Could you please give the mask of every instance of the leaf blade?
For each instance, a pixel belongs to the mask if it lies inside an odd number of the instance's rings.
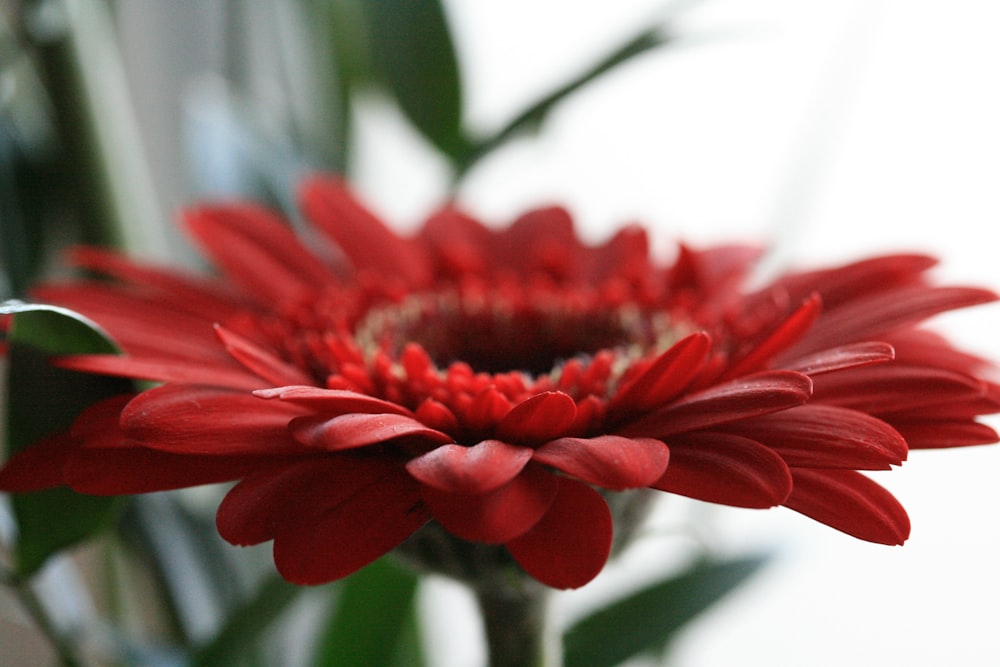
[[[312,663],[318,667],[358,667],[397,664],[400,650],[407,649],[413,654],[406,656],[402,664],[413,665],[420,661],[420,650],[413,637],[412,628],[414,614],[413,603],[418,581],[415,574],[384,557],[343,581],[339,599]]]
[[[446,155],[455,158],[464,150],[465,144],[461,131],[462,107],[460,74],[455,50],[442,5],[438,0],[415,2],[404,0],[366,0],[363,4],[368,23],[371,54],[387,85],[408,118],[421,133]]]
[[[19,451],[43,437],[67,429],[80,411],[101,398],[131,391],[132,383],[116,378],[99,377],[55,368],[48,362],[51,355],[66,353],[114,353],[118,349],[95,325],[76,313],[60,307],[5,301],[0,307],[0,314],[13,316],[8,338],[8,386],[17,390],[7,394],[7,454]],[[122,506],[121,499],[77,494],[66,488],[56,488],[25,494],[14,495],[12,504],[19,535],[16,547],[17,575],[26,578],[40,569],[50,556],[95,534],[110,524]]]
[[[757,571],[766,562],[762,556],[720,561],[699,561],[686,571],[627,597],[581,620],[568,630],[564,637],[565,667],[610,667],[642,652],[663,648],[684,625]]]

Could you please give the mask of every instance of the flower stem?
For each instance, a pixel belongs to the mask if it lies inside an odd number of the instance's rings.
[[[547,589],[527,581],[525,586],[511,587],[479,587],[475,592],[484,622],[487,640],[490,667],[560,667],[559,652],[549,645],[547,633]]]

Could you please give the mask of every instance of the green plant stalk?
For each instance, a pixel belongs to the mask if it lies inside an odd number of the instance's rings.
[[[482,614],[486,635],[490,667],[561,667],[561,647],[550,637],[547,620],[548,591],[542,586],[527,581],[519,587],[485,586],[476,588],[474,592]]]

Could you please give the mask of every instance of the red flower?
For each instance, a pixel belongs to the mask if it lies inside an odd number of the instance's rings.
[[[17,454],[0,474],[0,489],[25,491],[63,484],[90,494],[132,494],[238,479],[218,509],[218,529],[225,539],[240,546],[273,540],[276,567],[290,581],[312,584],[341,578],[395,548],[430,520],[462,540],[503,546],[528,574],[555,588],[579,587],[600,572],[611,548],[613,520],[604,497],[621,490],[648,487],[716,503],[755,508],[783,505],[859,538],[889,544],[903,543],[910,531],[907,516],[895,498],[860,472],[900,465],[910,448],[961,446],[996,441],[998,434],[974,419],[1000,409],[999,387],[980,378],[987,365],[915,325],[936,313],[995,300],[985,289],[932,286],[924,275],[934,260],[906,255],[883,257],[822,271],[790,274],[755,292],[740,287],[757,254],[744,246],[681,250],[672,266],[652,261],[643,229],[627,228],[599,247],[582,246],[565,211],[555,208],[531,211],[505,230],[493,231],[450,207],[436,213],[413,238],[398,237],[361,206],[336,179],[314,179],[303,188],[304,211],[321,233],[312,252],[274,215],[251,205],[204,207],[187,213],[186,226],[225,274],[219,279],[200,279],[139,265],[96,249],[77,250],[75,262],[117,280],[46,286],[35,296],[82,312],[110,332],[126,354],[69,356],[57,361],[65,368],[164,382],[155,389],[98,403],[83,413],[69,432]]]

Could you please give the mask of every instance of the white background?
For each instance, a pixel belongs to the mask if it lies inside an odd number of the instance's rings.
[[[864,2],[747,0],[693,2],[685,9],[650,1],[584,2],[452,2],[449,6],[464,60],[471,120],[481,128],[495,127],[583,63],[595,60],[651,17],[676,15],[677,44],[643,57],[562,105],[536,139],[521,141],[476,171],[459,194],[471,211],[502,224],[529,206],[560,201],[571,209],[590,238],[601,239],[622,223],[639,219],[654,230],[658,250],[668,253],[673,240],[757,240],[774,246],[776,265],[824,263],[894,250],[925,250],[942,258],[941,279],[1000,288],[996,232],[1000,218],[1000,4],[989,0]],[[678,522],[691,522],[723,552],[773,551],[777,558],[763,574],[694,623],[671,655],[674,667],[869,665],[1000,665],[1000,523],[1000,448],[916,452],[901,469],[876,476],[909,508],[913,535],[903,548],[864,544],[783,509],[761,512],[670,503],[641,552],[582,591],[562,599],[558,608],[569,617],[620,587],[617,569],[629,576],[671,567],[686,544],[669,534]],[[396,221],[414,221],[442,195],[441,172],[432,160],[412,168],[423,152],[386,129],[391,117],[362,128],[360,187],[380,211]],[[980,353],[1000,358],[1000,306],[992,305],[936,319],[936,325]],[[441,664],[472,665],[479,654],[472,636],[466,644],[442,649]],[[447,628],[429,628],[428,634],[454,642],[461,634],[450,616]],[[445,594],[436,586],[424,596],[427,605]]]

